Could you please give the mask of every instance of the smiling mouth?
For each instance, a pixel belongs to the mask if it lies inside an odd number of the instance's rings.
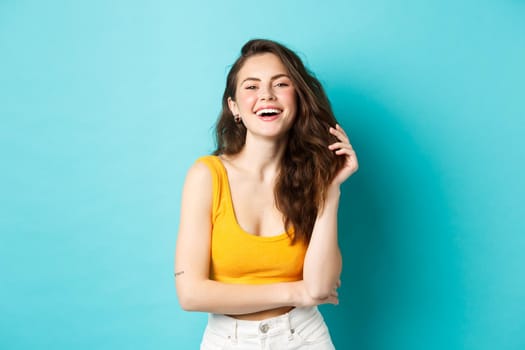
[[[270,108],[266,108],[268,109],[262,109],[256,112],[256,115],[260,117],[272,117],[282,113],[282,110],[278,109]]]

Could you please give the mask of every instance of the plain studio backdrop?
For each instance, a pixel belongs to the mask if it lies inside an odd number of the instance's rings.
[[[340,306],[321,306],[337,349],[394,350],[438,349],[515,350],[525,349],[525,180],[525,85],[525,2],[517,0],[281,1],[44,1],[0,0],[0,349],[197,349],[207,314],[182,312],[177,302],[173,278],[173,261],[182,185],[187,168],[200,156],[213,151],[212,128],[218,114],[227,71],[245,41],[259,37],[277,40],[296,50],[325,86],[341,125],[348,131],[360,160],[360,170],[344,186],[340,214],[340,241],[344,257]]]

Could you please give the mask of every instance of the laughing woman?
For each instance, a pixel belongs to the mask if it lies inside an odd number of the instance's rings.
[[[175,258],[175,278],[178,297],[183,310],[209,312],[208,322],[200,349],[334,349],[327,327],[317,308],[318,304],[337,304],[342,260],[338,242],[337,216],[341,184],[359,168],[356,155],[345,132],[337,123],[321,84],[305,68],[301,60],[294,52],[277,42],[266,40],[251,40],[244,45],[238,58],[228,73],[221,111],[216,127],[217,148],[213,155],[200,157],[188,172],[183,190],[180,223]]]

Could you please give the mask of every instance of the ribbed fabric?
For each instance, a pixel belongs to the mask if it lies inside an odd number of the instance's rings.
[[[303,262],[306,251],[306,245],[299,241],[291,246],[291,238],[293,234],[293,230],[275,236],[265,237],[257,236],[244,231],[239,225],[235,216],[227,173],[222,161],[216,156],[205,156],[197,160],[207,165],[212,175],[213,189],[212,230],[210,276],[213,280],[230,283],[255,284],[296,281],[302,279]]]

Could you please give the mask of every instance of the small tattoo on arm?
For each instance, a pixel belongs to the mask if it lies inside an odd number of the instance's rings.
[[[181,275],[184,274],[184,271],[178,271],[180,272],[176,272],[175,271],[174,276],[177,277]]]

